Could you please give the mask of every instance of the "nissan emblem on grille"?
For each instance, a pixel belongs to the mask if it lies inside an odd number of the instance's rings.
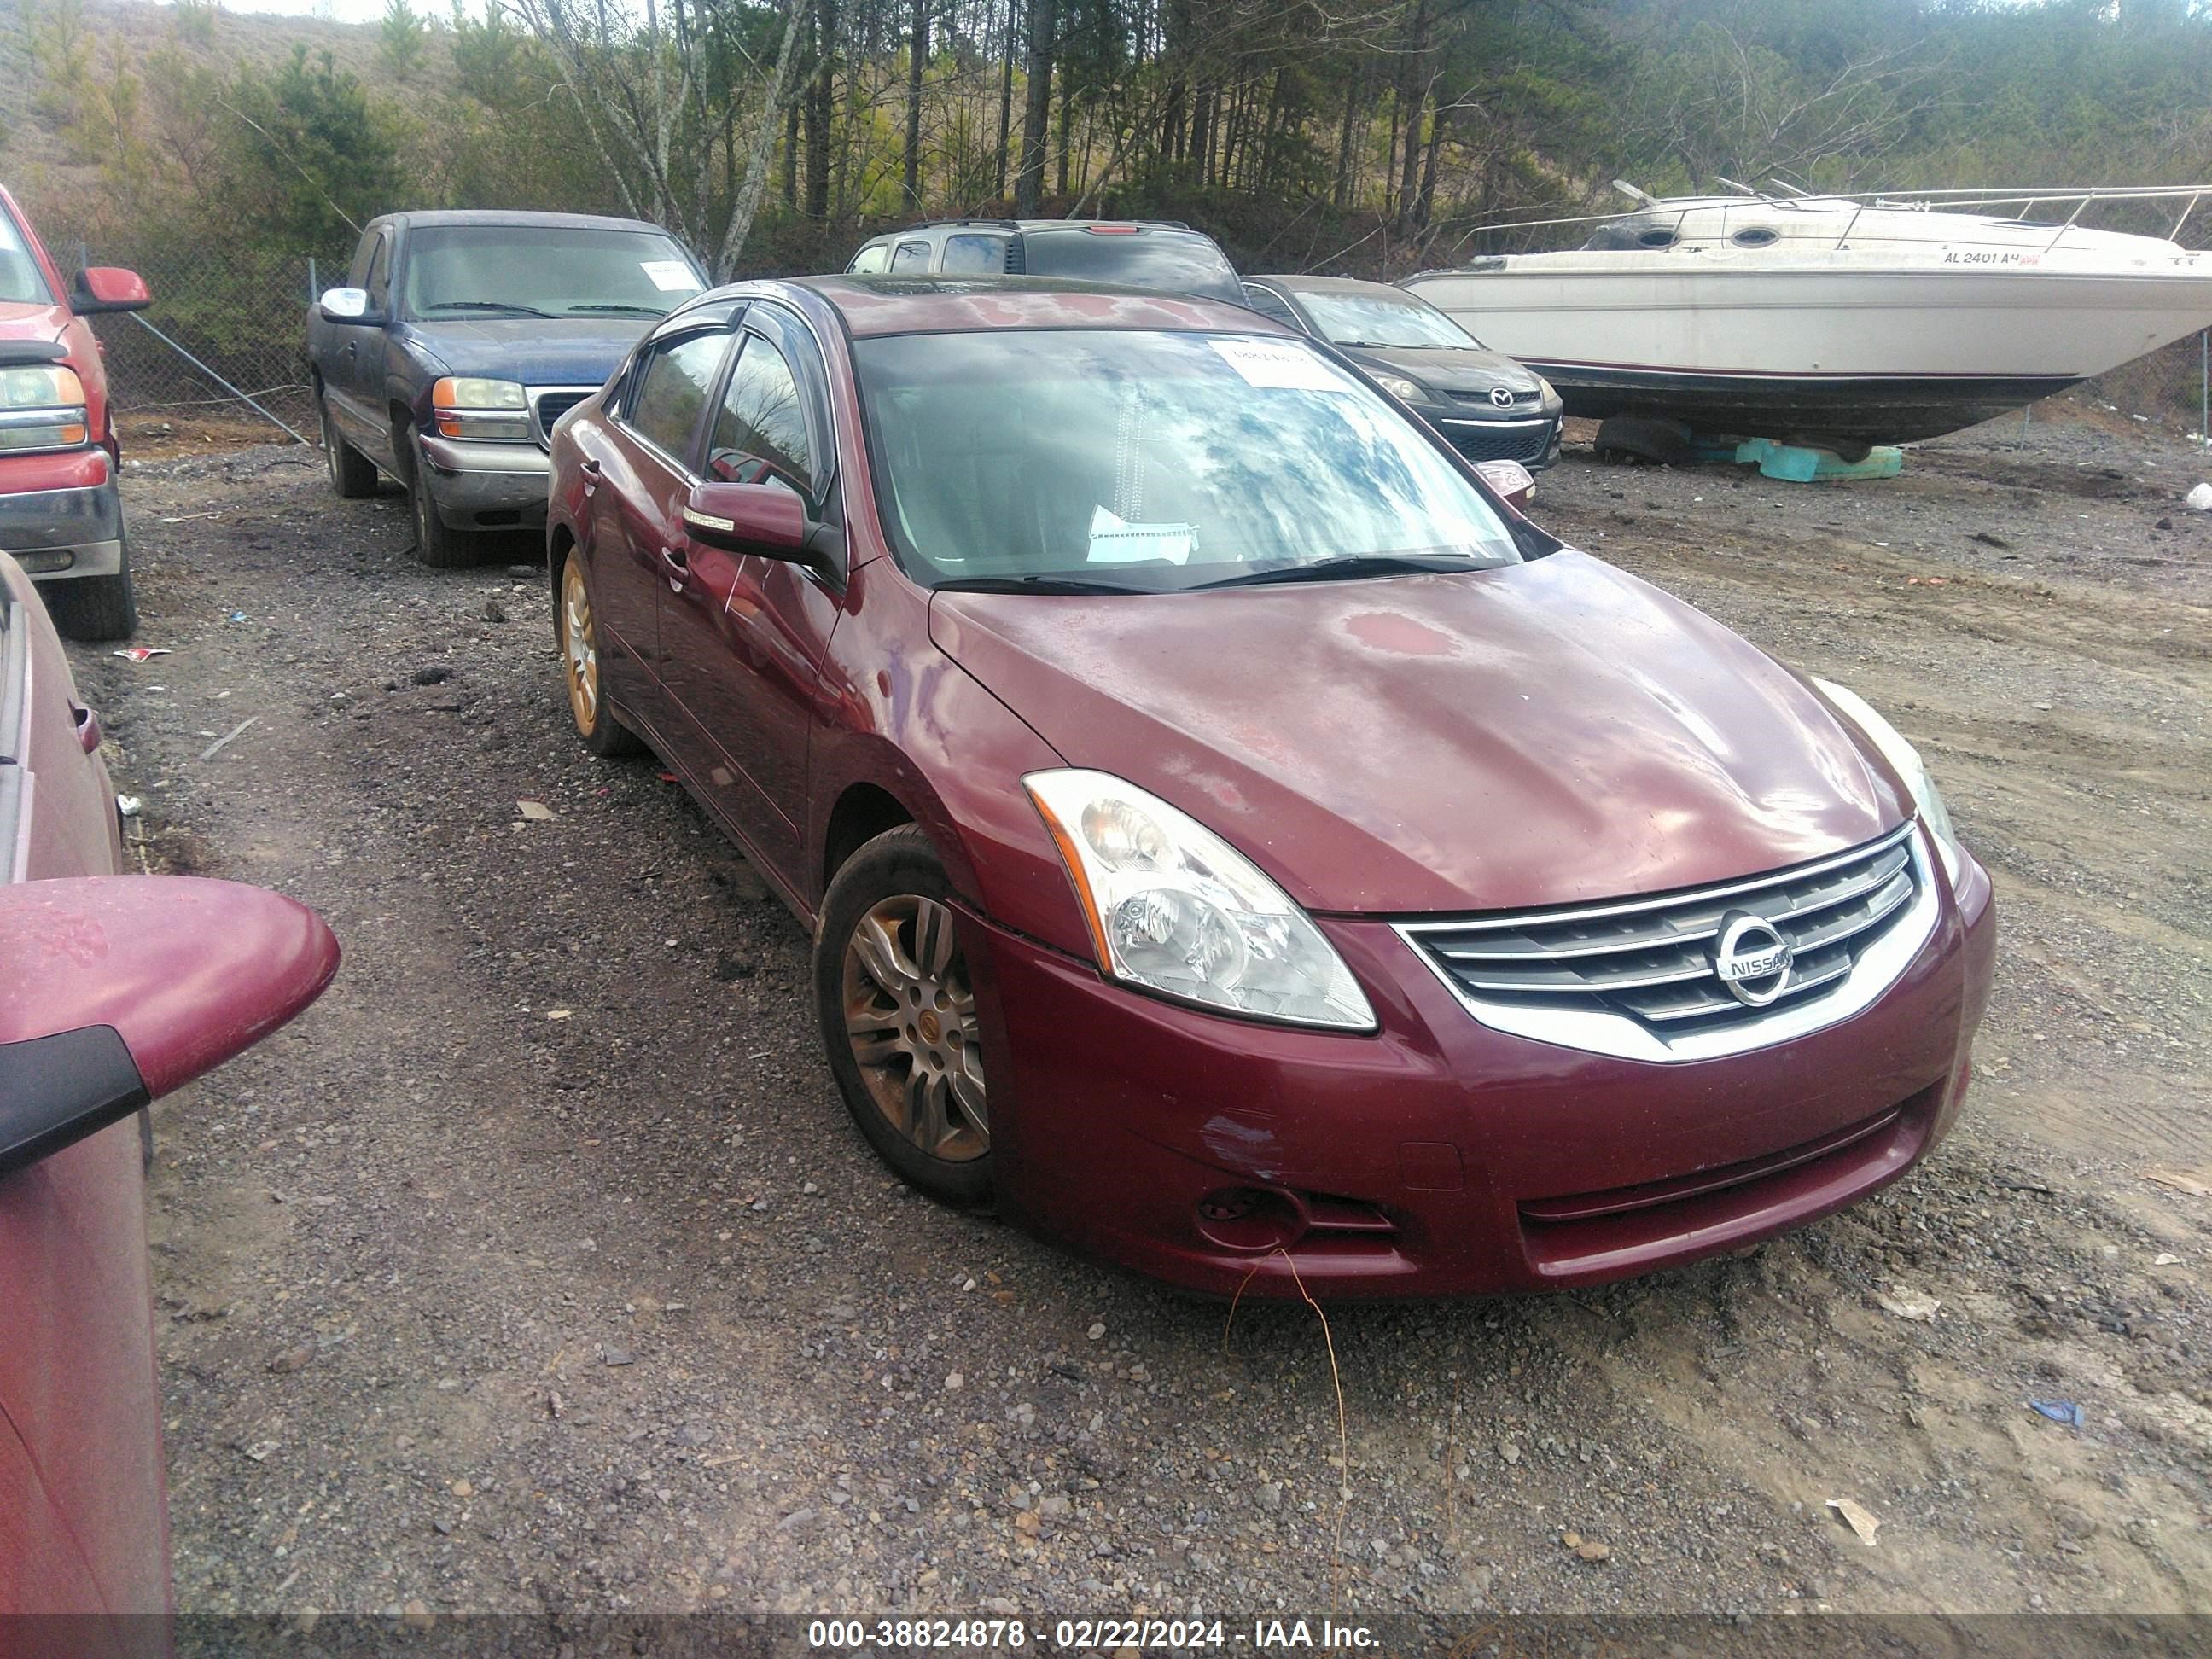
[[[1775,926],[1759,915],[1736,910],[1725,918],[1714,947],[1714,969],[1723,984],[1737,1000],[1750,1007],[1765,1006],[1782,993],[1794,955],[1793,947]]]
[[[1494,405],[1502,408],[1510,407],[1514,401],[1514,394],[1508,387],[1497,386],[1491,389],[1489,395],[1490,400]]]

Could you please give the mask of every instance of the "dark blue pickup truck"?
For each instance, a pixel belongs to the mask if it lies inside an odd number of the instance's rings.
[[[395,478],[411,495],[417,555],[427,565],[459,566],[473,562],[477,532],[539,526],[544,522],[550,430],[564,410],[599,388],[647,326],[707,284],[696,259],[667,232],[643,222],[576,215],[486,211],[424,211],[383,216],[367,225],[344,286],[325,291],[308,316],[308,355],[332,486],[342,497],[373,495],[380,472]]]

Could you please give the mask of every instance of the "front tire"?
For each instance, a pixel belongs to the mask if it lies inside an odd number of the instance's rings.
[[[40,584],[40,591],[58,634],[83,643],[127,640],[135,630],[137,617],[127,532],[121,539],[121,568],[115,573]]]
[[[408,482],[416,538],[416,550],[420,563],[436,568],[465,568],[477,562],[477,552],[474,537],[447,526],[441,517],[428,486],[430,469],[418,435],[410,434],[407,444],[412,457],[411,475]]]
[[[330,481],[335,495],[343,499],[363,499],[377,494],[378,475],[374,464],[346,442],[337,432],[321,393],[317,394],[317,406]]]
[[[562,567],[559,595],[555,611],[556,635],[573,720],[581,741],[589,751],[605,758],[635,753],[644,746],[637,738],[617,721],[606,703],[592,609],[580,551],[573,547],[567,550]]]
[[[831,1068],[859,1129],[884,1161],[909,1185],[943,1202],[968,1207],[988,1204],[993,1189],[990,1128],[975,1000],[943,863],[921,830],[908,824],[868,842],[836,873],[823,902],[814,969],[819,1017]]]

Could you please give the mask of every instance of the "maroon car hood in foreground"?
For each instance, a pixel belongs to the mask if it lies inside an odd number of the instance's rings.
[[[1785,866],[1862,842],[1902,821],[1910,805],[1820,701],[1792,676],[1712,619],[1601,562],[1572,551],[1486,573],[1281,585],[1133,598],[936,593],[931,611],[935,641],[1074,765],[1116,774],[1181,806],[1253,857],[1309,908],[1346,913],[1468,911],[1561,904],[1695,885]]]

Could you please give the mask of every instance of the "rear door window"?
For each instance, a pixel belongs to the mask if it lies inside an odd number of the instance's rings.
[[[998,236],[961,233],[949,237],[946,243],[940,270],[948,274],[999,274],[1005,270],[1006,239]]]
[[[628,422],[636,433],[679,465],[685,464],[707,404],[709,391],[730,339],[728,334],[717,331],[682,336],[657,349],[645,364],[630,401]]]
[[[892,273],[924,272],[928,269],[930,250],[927,243],[923,241],[910,241],[899,244],[892,258],[890,269]]]

